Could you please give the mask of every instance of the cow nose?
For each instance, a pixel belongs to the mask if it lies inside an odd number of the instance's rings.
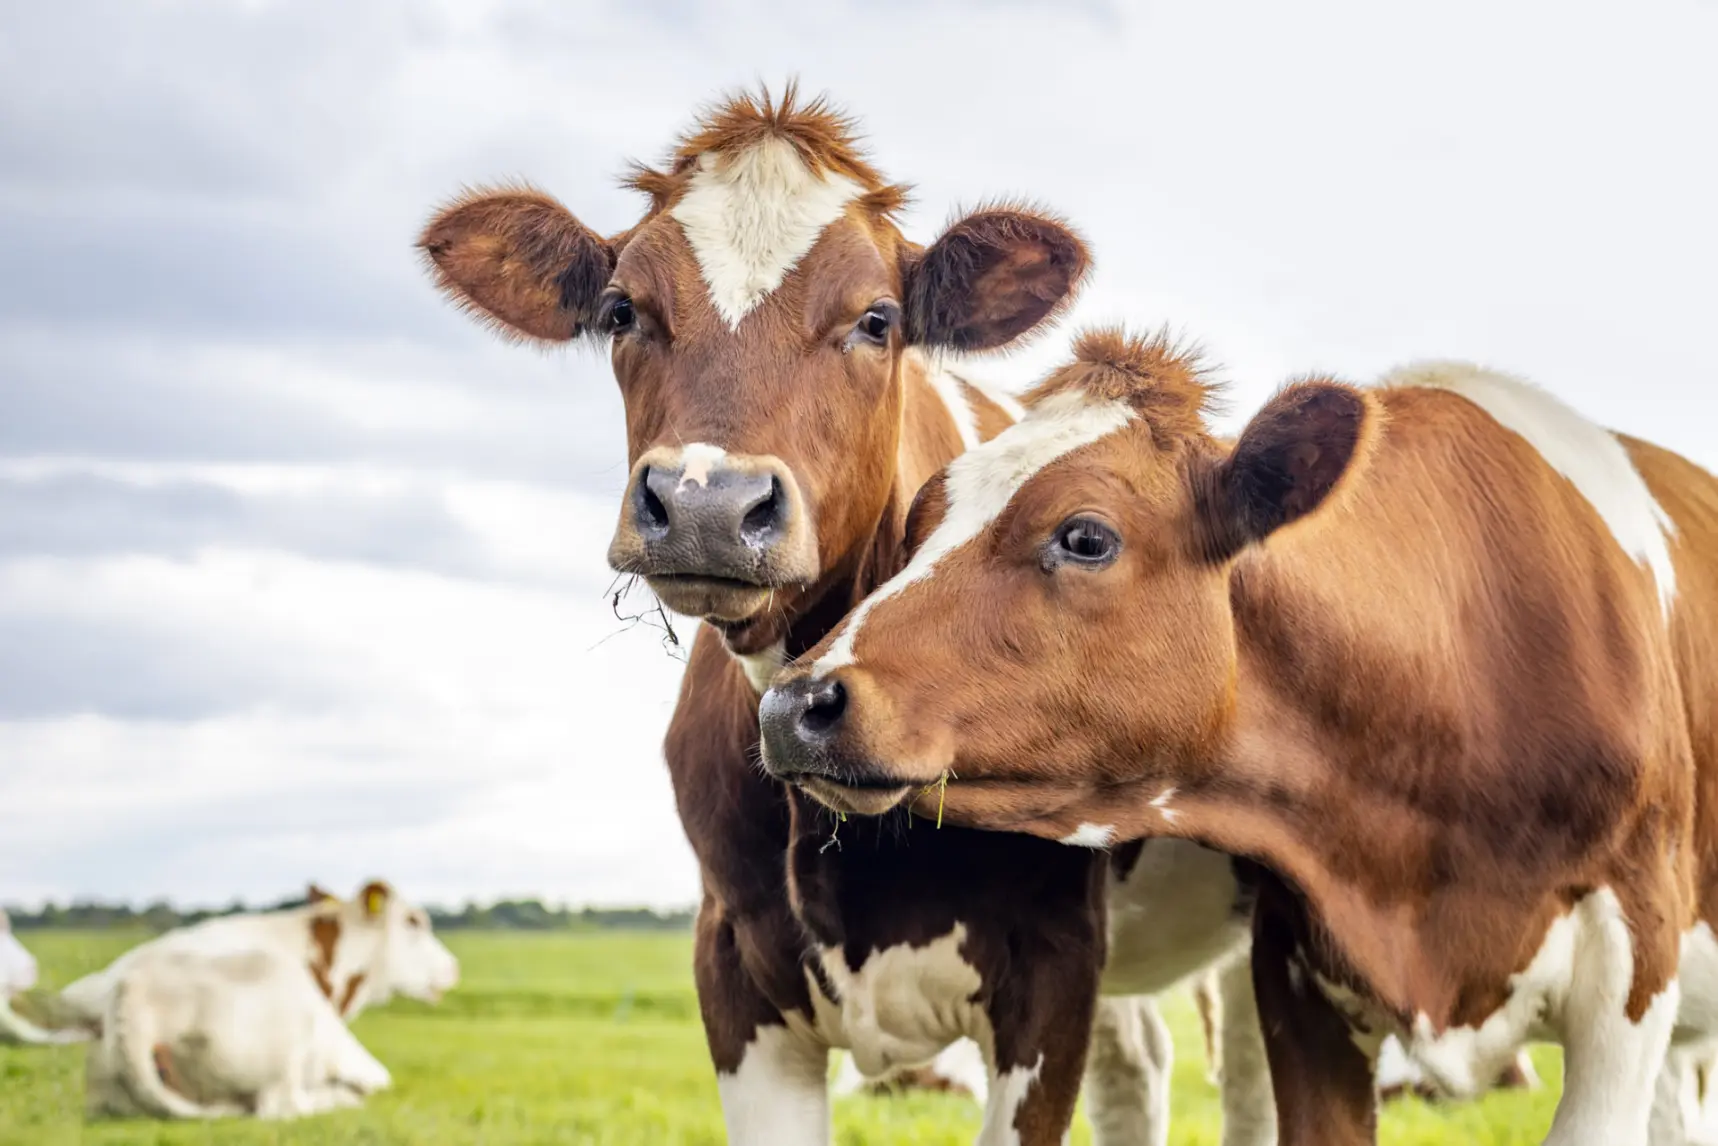
[[[840,732],[849,707],[846,687],[835,677],[813,678],[803,677],[780,683],[766,691],[760,702],[759,715],[766,768],[780,778],[822,771],[826,747]]]
[[[769,548],[785,530],[787,503],[779,478],[767,472],[745,472],[724,468],[711,468],[700,474],[687,472],[686,466],[646,466],[639,476],[634,503],[635,524],[642,539],[668,548],[704,554],[719,567],[739,553],[748,555]]]

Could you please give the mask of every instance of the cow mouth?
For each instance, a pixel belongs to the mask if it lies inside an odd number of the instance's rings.
[[[793,783],[808,795],[831,810],[839,813],[867,816],[876,816],[890,811],[913,791],[913,785],[883,780],[836,781],[824,776],[802,775],[794,778]]]
[[[665,607],[676,613],[717,623],[734,624],[748,621],[767,608],[778,587],[735,577],[673,573],[644,575],[645,582]]]

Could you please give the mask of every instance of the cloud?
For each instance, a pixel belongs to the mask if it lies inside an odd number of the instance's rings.
[[[411,247],[428,212],[464,184],[528,176],[605,232],[633,223],[640,203],[613,182],[628,157],[657,158],[699,105],[725,89],[796,74],[861,115],[882,169],[917,185],[909,236],[927,241],[957,205],[1022,194],[1064,211],[1094,243],[1098,273],[1070,323],[1022,352],[973,365],[989,380],[1021,385],[1056,359],[1081,321],[1171,324],[1227,366],[1234,424],[1288,375],[1318,369],[1361,379],[1414,356],[1466,356],[1531,375],[1597,419],[1718,463],[1705,427],[1718,412],[1718,350],[1705,333],[1718,303],[1718,159],[1704,141],[1718,97],[1718,8],[1682,4],[1628,12],[1459,0],[1418,14],[1345,0],[1299,4],[928,3],[569,6],[549,0],[258,0],[164,4],[75,0],[12,7],[0,50],[0,425],[0,899],[88,893],[207,900],[277,897],[313,876],[345,885],[379,871],[420,897],[539,892],[580,900],[688,903],[699,893],[658,751],[678,676],[652,632],[616,633],[603,554],[625,472],[623,407],[601,352],[541,353],[501,344],[435,295]]]

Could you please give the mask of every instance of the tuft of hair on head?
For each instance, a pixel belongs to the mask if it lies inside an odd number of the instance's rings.
[[[1217,410],[1222,387],[1202,360],[1197,346],[1178,343],[1166,330],[1142,335],[1118,325],[1085,329],[1074,338],[1071,361],[1057,369],[1030,390],[1023,399],[1029,408],[1048,396],[1077,389],[1096,401],[1128,403],[1150,428],[1160,443],[1206,432],[1205,418]]]
[[[855,119],[835,105],[826,93],[807,100],[801,96],[797,78],[789,79],[778,99],[762,84],[757,92],[743,90],[731,93],[701,110],[694,125],[676,140],[662,169],[636,162],[629,165],[621,185],[649,196],[652,214],[667,209],[680,196],[703,155],[733,156],[772,139],[788,143],[811,171],[851,178],[867,191],[858,201],[861,208],[879,217],[893,219],[909,202],[909,187],[888,183],[866,156]]]

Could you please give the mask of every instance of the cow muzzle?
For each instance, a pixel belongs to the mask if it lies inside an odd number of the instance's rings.
[[[864,747],[855,715],[865,693],[858,680],[846,681],[840,673],[821,676],[790,674],[779,680],[762,696],[759,710],[763,765],[773,777],[796,786],[834,811],[873,816],[888,811],[925,783],[883,763]]]
[[[683,614],[726,624],[748,620],[766,607],[775,591],[815,583],[819,572],[815,538],[801,492],[788,466],[773,456],[730,454],[718,447],[697,443],[682,447],[659,447],[646,453],[634,467],[626,491],[620,520],[609,550],[609,562],[618,572],[639,574],[668,608]]]

